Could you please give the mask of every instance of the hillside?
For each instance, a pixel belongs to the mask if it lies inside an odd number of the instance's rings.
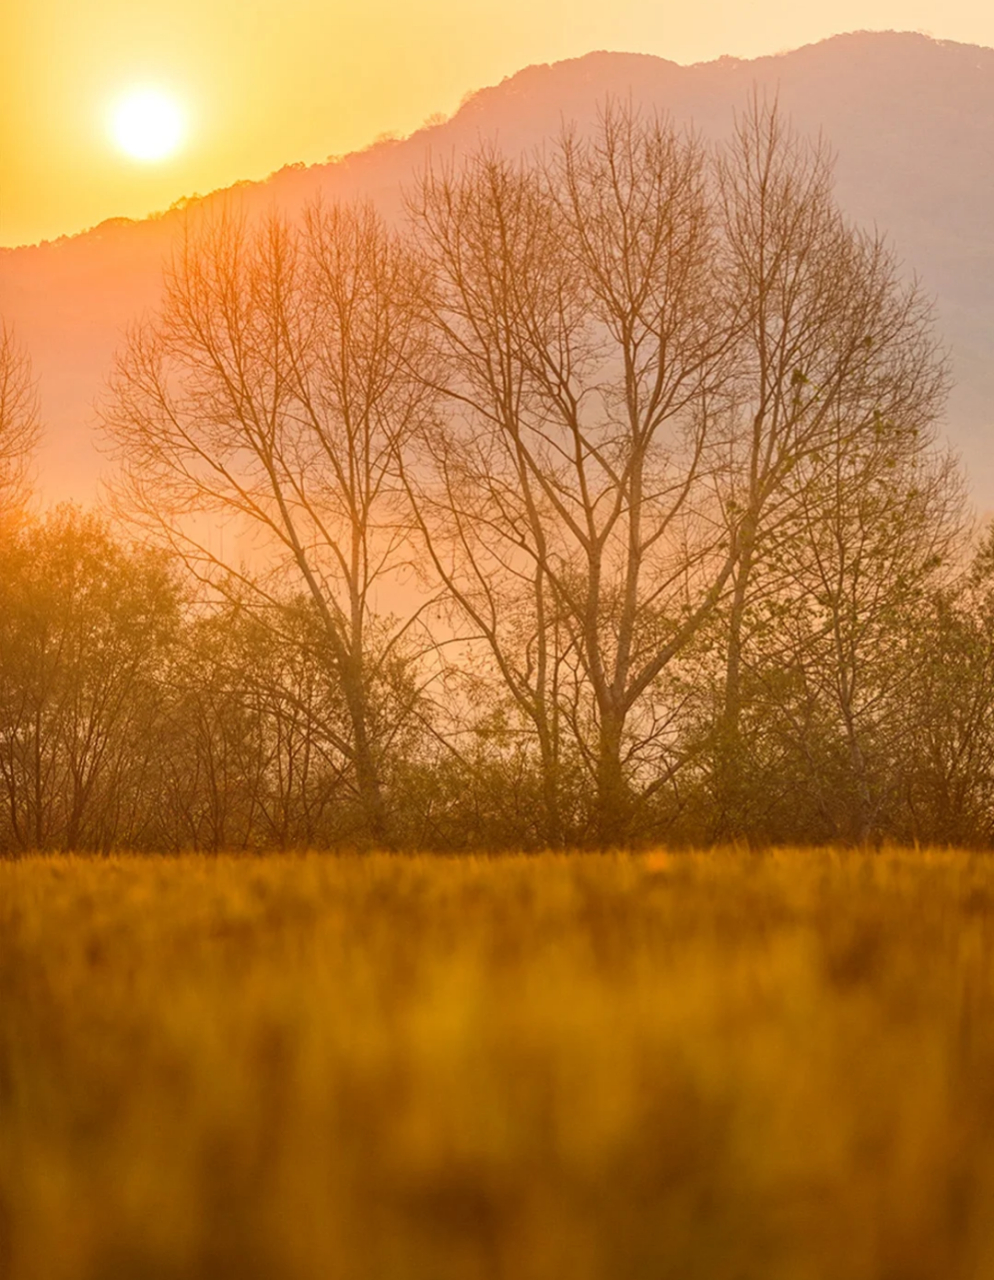
[[[753,87],[776,94],[801,131],[825,134],[837,153],[838,194],[845,209],[856,221],[885,228],[903,261],[937,299],[942,331],[952,350],[956,385],[949,407],[948,436],[962,455],[979,509],[994,510],[994,229],[990,220],[994,191],[994,50],[899,33],[859,33],[835,38],[785,54],[749,61],[728,58],[687,68],[649,55],[604,53],[526,70],[470,97],[450,121],[322,165],[285,168],[261,183],[245,184],[205,199],[236,198],[251,208],[294,207],[320,190],[331,198],[369,195],[391,217],[399,211],[401,185],[431,156],[456,156],[483,138],[497,138],[508,151],[532,148],[565,120],[589,121],[605,94],[622,96],[666,111],[711,136],[722,136]],[[0,311],[18,327],[41,377],[48,438],[41,463],[45,498],[91,500],[106,462],[97,451],[91,409],[123,329],[131,317],[155,303],[162,261],[191,201],[162,215],[139,222],[115,219],[81,235],[27,248],[0,250]]]

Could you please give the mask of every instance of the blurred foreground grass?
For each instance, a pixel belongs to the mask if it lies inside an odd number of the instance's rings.
[[[733,853],[444,860],[394,857],[29,859],[0,865],[0,1274],[11,1280],[478,1280],[807,1280],[950,1280],[994,1277],[994,858],[952,853],[847,854],[796,850],[764,855]]]

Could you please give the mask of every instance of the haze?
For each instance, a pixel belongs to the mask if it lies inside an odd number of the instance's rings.
[[[431,114],[453,112],[465,91],[496,82],[526,65],[576,56],[595,48],[641,51],[688,63],[729,55],[751,57],[805,44],[838,32],[857,29],[905,29],[977,44],[994,45],[994,9],[984,0],[856,0],[800,6],[774,0],[745,5],[728,0],[681,6],[630,0],[608,6],[588,0],[484,0],[468,5],[442,0],[406,5],[386,0],[357,5],[310,0],[176,0],[168,6],[135,5],[129,0],[98,0],[82,6],[73,0],[26,0],[3,6],[0,30],[0,245],[26,244],[84,229],[112,216],[141,217],[192,193],[262,176],[289,162],[312,163],[363,146],[384,132],[409,133]],[[189,118],[189,138],[181,151],[155,165],[137,165],[113,147],[106,125],[108,109],[123,93],[147,87],[173,95]]]

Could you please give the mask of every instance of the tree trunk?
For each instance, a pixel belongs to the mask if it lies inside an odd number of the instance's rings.
[[[370,741],[369,732],[366,692],[362,675],[352,671],[343,674],[343,690],[349,714],[353,737],[353,763],[366,834],[373,844],[382,848],[391,848],[391,836],[376,754]]]
[[[714,760],[714,818],[711,828],[712,838],[716,840],[732,838],[742,833],[745,822],[744,785],[741,736],[743,627],[748,585],[753,560],[754,544],[750,535],[744,541],[736,575],[730,611],[723,700],[716,733]]]
[[[614,711],[602,714],[599,734],[596,785],[596,835],[598,847],[604,850],[628,845],[631,836],[632,798],[624,776],[621,758],[622,733],[624,722],[622,716]]]

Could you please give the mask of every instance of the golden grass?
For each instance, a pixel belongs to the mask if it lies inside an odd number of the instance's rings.
[[[795,850],[763,855],[732,853],[443,860],[393,857],[28,859],[0,866],[0,1274],[12,1280],[561,1280],[951,1280],[994,1277],[994,859],[952,852],[855,854]]]

